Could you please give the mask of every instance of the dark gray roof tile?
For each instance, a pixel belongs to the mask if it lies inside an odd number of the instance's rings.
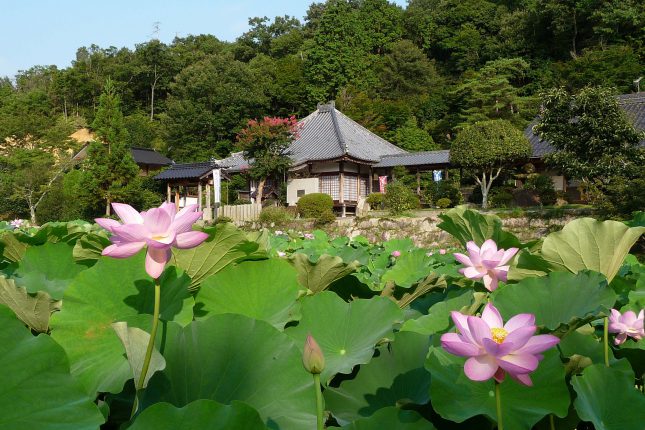
[[[136,147],[132,147],[131,151],[133,158],[137,164],[142,164],[164,166],[171,165],[173,161],[153,149]]]
[[[450,160],[450,150],[436,150],[434,151],[429,151],[390,155],[384,156],[378,164],[374,165],[375,168],[382,167],[407,166],[436,165],[448,165]]]
[[[175,164],[168,169],[155,176],[154,179],[159,180],[186,179],[196,179],[203,176],[219,166],[214,162],[199,162],[197,163]]]

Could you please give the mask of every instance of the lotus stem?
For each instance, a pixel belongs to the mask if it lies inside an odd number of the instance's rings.
[[[495,395],[496,399],[497,419],[497,423],[498,425],[497,430],[503,430],[502,408],[501,407],[501,396],[500,383],[496,382],[495,383]]]
[[[313,374],[314,383],[314,387],[316,395],[317,417],[317,430],[324,430],[323,417],[323,401],[321,389],[320,378],[320,374],[318,373]]]
[[[604,359],[606,367],[609,367],[609,354],[608,333],[608,317],[604,317]]]
[[[154,300],[154,304],[152,328],[151,330],[150,337],[147,347],[142,369],[138,382],[135,388],[144,386],[145,381],[149,368],[153,350],[154,350],[155,341],[159,318],[160,308],[160,283],[158,279],[155,279]],[[137,391],[131,415],[131,419],[136,414],[138,407],[139,401],[138,397],[139,393],[143,388],[137,388]]]
[[[552,414],[549,415],[550,424],[550,428],[551,430],[555,430],[555,428],[554,415]]]

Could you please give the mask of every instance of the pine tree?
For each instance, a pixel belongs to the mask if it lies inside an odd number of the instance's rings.
[[[97,141],[91,143],[88,149],[88,155],[84,167],[84,187],[88,197],[97,205],[100,203],[105,204],[105,215],[110,216],[110,204],[116,200],[123,200],[127,191],[128,184],[137,179],[139,170],[131,154],[128,143],[129,136],[124,124],[123,115],[120,109],[120,98],[112,81],[108,79],[99,100],[99,106],[92,125],[97,137]]]

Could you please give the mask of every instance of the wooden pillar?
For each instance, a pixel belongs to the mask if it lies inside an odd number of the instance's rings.
[[[369,168],[369,173],[368,190],[368,194],[371,194],[373,191],[373,170],[371,166]]]
[[[344,217],[346,216],[346,211],[344,199],[344,162],[342,161],[340,162],[339,163],[339,202],[341,205],[341,216]]]
[[[421,180],[420,171],[418,168],[416,172],[417,188],[417,195],[420,196],[421,194]]]
[[[202,186],[201,179],[198,183],[198,210],[201,211],[202,211],[203,207],[202,202]]]
[[[179,210],[180,202],[180,197],[179,186],[178,184],[175,190],[175,205],[177,210]]]
[[[445,180],[448,180],[449,178],[448,168],[446,168],[445,171]]]
[[[171,201],[171,187],[170,182],[167,182],[167,200],[166,200],[169,204]]]
[[[210,209],[211,205],[211,198],[210,183],[207,182],[205,187],[206,197],[206,207]]]

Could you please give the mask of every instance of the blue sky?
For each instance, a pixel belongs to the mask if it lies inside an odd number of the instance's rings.
[[[191,34],[212,34],[220,39],[231,41],[248,29],[248,17],[290,15],[301,19],[305,14],[311,0],[209,0],[128,0],[0,0],[0,42],[0,76],[13,77],[18,70],[23,70],[35,65],[47,65],[54,64],[60,67],[68,67],[75,56],[76,49],[93,43],[103,47],[132,47],[136,44],[150,39],[153,33],[153,23],[159,22],[159,40],[169,43],[176,35],[181,37]],[[404,6],[407,0],[394,0],[398,4]]]

